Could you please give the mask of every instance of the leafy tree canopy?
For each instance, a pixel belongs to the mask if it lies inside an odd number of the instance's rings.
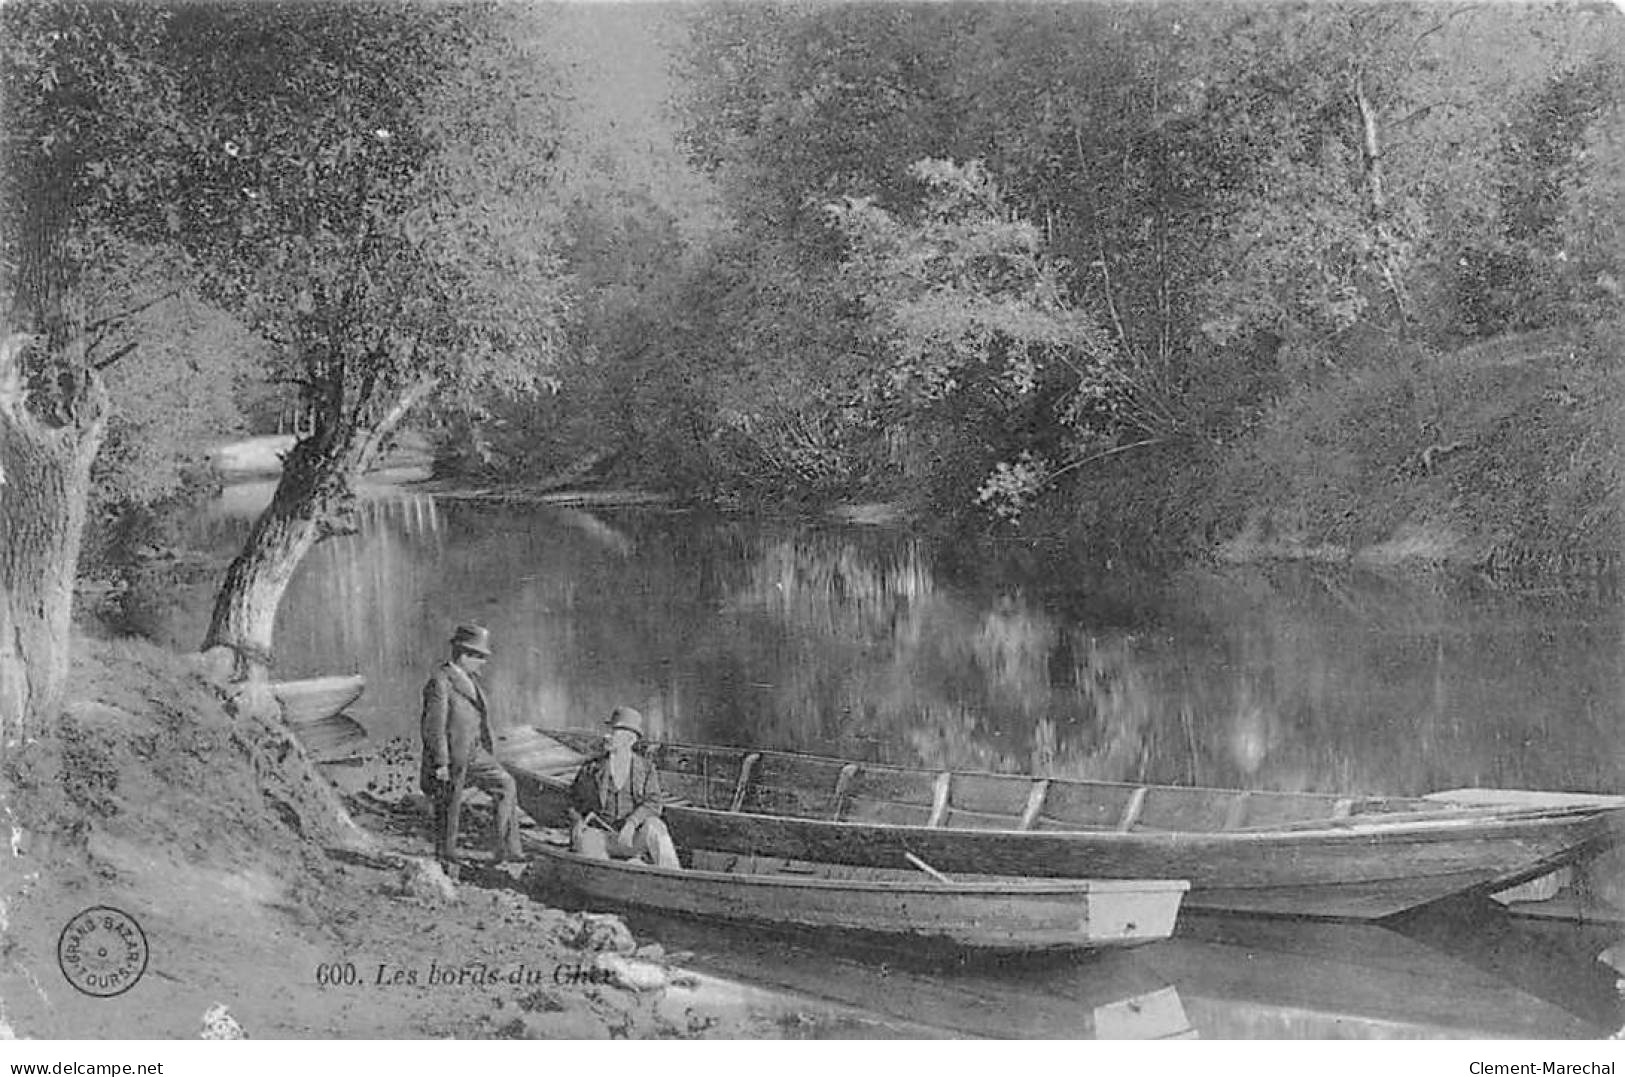
[[[828,210],[852,249],[844,264],[849,283],[872,320],[873,405],[896,419],[930,422],[933,417],[952,416],[962,441],[991,439],[1015,417],[1034,423],[1024,412],[1037,402],[1042,424],[1062,436],[1050,440],[1060,454],[1114,434],[1124,412],[1126,382],[1110,339],[1091,316],[1071,305],[1059,281],[1064,266],[1046,255],[1039,230],[1010,212],[984,166],[928,159],[916,163],[911,171],[928,192],[914,219],[903,219],[865,199],[850,199]],[[1002,461],[1001,481],[981,487],[981,500],[995,500],[1006,514],[1016,513],[1018,500],[1003,495],[1032,492],[1011,488],[1011,462]],[[1043,482],[1042,462],[1032,456],[1041,439],[1028,439],[1023,447],[1023,474]]]
[[[131,317],[177,286],[174,261],[132,242],[119,226],[130,203],[159,198],[176,173],[171,162],[151,163],[146,156],[149,136],[173,126],[173,82],[156,56],[170,17],[155,6],[25,1],[0,7],[0,90],[4,103],[4,169],[0,171],[0,280],[8,328],[34,333],[37,342],[24,356],[32,409],[48,422],[68,423],[87,402],[96,368],[104,368],[130,349],[129,339],[114,339]]]
[[[165,200],[127,208],[150,240],[181,246],[199,267],[205,291],[275,346],[325,437],[342,441],[366,430],[413,392],[436,388],[469,402],[476,387],[523,391],[540,384],[557,349],[567,298],[555,244],[556,215],[544,194],[554,136],[548,85],[527,63],[524,24],[518,13],[491,5],[314,4],[197,6],[180,9],[170,27],[165,56],[175,72],[180,118],[157,167],[175,174]]]

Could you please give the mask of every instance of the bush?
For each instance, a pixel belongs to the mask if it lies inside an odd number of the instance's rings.
[[[1387,363],[1344,368],[1288,396],[1220,468],[1210,503],[1216,533],[1232,536],[1250,525],[1289,543],[1364,548],[1423,530],[1460,539],[1451,555],[1485,563],[1556,561],[1572,551],[1616,550],[1619,536],[1620,421],[1625,418],[1625,375],[1613,333],[1600,326],[1589,331],[1511,336],[1444,355],[1420,349],[1397,352]]]

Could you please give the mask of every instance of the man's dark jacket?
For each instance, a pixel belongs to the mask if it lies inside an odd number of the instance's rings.
[[[616,789],[610,777],[608,753],[601,754],[580,767],[570,790],[571,807],[583,817],[595,812],[600,819],[617,829],[629,822],[639,825],[646,819],[660,816],[664,796],[656,769],[641,753],[633,752],[627,789]]]

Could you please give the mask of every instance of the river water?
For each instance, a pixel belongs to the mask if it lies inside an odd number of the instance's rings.
[[[1617,596],[1592,588],[1538,593],[1449,588],[1325,567],[1202,569],[1155,581],[1044,558],[1019,546],[962,546],[880,528],[721,520],[665,510],[498,506],[398,493],[363,500],[361,532],[317,547],[286,595],[276,637],[279,678],[361,671],[369,688],[351,712],[377,741],[415,737],[419,688],[461,620],[488,625],[497,651],[486,676],[500,723],[583,728],[623,703],[642,710],[654,737],[813,751],[871,761],[1265,789],[1413,794],[1468,785],[1611,792],[1625,790],[1625,619]],[[917,969],[827,944],[653,921],[655,936],[696,951],[696,963],[743,975],[973,1034],[1069,1036],[1604,1036],[1625,1022],[1611,969],[1596,956],[1618,940],[1607,930],[1447,913],[1397,932],[1386,928],[1187,917],[1177,939],[1103,961],[1009,968]],[[246,535],[251,498],[226,503],[199,529],[202,541],[230,550]],[[206,595],[177,604],[162,632],[194,646],[207,614]]]

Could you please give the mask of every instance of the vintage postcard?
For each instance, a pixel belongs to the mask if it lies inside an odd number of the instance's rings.
[[[519,1062],[516,1041],[687,1040],[763,1043],[904,1041],[863,1064],[970,1066],[962,1041],[1101,1040],[1093,1061],[1136,1061],[1152,1042],[1223,1043],[1428,1040],[1412,1062],[1478,1074],[1615,1072],[1625,995],[1625,625],[1619,592],[1625,520],[1625,9],[1610,3],[653,3],[17,0],[0,5],[0,310],[0,1057],[16,1073],[190,1073],[194,1040],[382,1041],[403,1073],[455,1064],[424,1041],[482,1042],[473,1059]],[[1371,1066],[1373,1056],[1305,1050],[1236,1064]],[[252,1064],[345,1066],[279,1045]]]

